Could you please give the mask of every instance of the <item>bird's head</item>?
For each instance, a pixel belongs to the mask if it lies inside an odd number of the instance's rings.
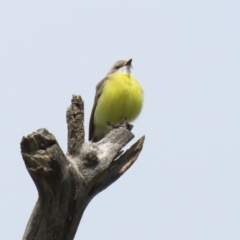
[[[132,59],[128,59],[130,60],[125,61],[127,60],[120,60],[115,63],[112,67],[108,73],[108,74],[119,73],[123,73],[127,74],[132,75]]]

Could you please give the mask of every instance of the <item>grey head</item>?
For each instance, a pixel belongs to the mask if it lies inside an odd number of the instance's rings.
[[[132,63],[132,59],[128,59],[130,60],[125,61],[127,60],[120,60],[115,63],[112,67],[108,73],[109,74],[111,74],[119,71],[120,72],[126,72],[131,73]]]

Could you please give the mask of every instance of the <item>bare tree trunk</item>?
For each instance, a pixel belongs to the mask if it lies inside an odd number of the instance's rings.
[[[21,140],[21,152],[27,169],[37,188],[39,197],[33,211],[26,228],[23,238],[25,240],[73,240],[84,211],[91,199],[100,192],[109,186],[127,171],[127,170],[136,160],[143,146],[144,141],[144,137],[140,138],[132,147],[122,154],[121,149],[135,136],[130,132],[122,127],[113,130],[103,139],[99,143],[84,142],[84,105],[81,97],[73,95],[71,106],[67,109],[68,137],[68,154],[64,154],[54,136],[45,129],[39,129]]]

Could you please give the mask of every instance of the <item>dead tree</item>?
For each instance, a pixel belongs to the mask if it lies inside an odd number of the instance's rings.
[[[137,141],[131,148],[124,152],[120,150],[135,136],[125,128],[121,127],[113,130],[103,139],[97,143],[84,142],[84,105],[81,97],[74,95],[70,106],[67,111],[68,137],[68,151],[65,156],[54,136],[47,129],[40,129],[23,138],[21,142],[21,151],[26,167],[36,186],[38,191],[38,199],[28,223],[23,238],[25,240],[73,240],[84,211],[91,199],[114,182],[125,173],[136,160],[143,146],[144,140],[144,136]]]

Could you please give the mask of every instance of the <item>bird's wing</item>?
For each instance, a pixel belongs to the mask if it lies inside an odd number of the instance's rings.
[[[93,141],[94,139],[94,115],[98,100],[102,93],[104,86],[104,84],[108,78],[109,77],[106,77],[100,81],[97,85],[96,88],[96,92],[93,106],[90,119],[89,126],[89,141]]]

